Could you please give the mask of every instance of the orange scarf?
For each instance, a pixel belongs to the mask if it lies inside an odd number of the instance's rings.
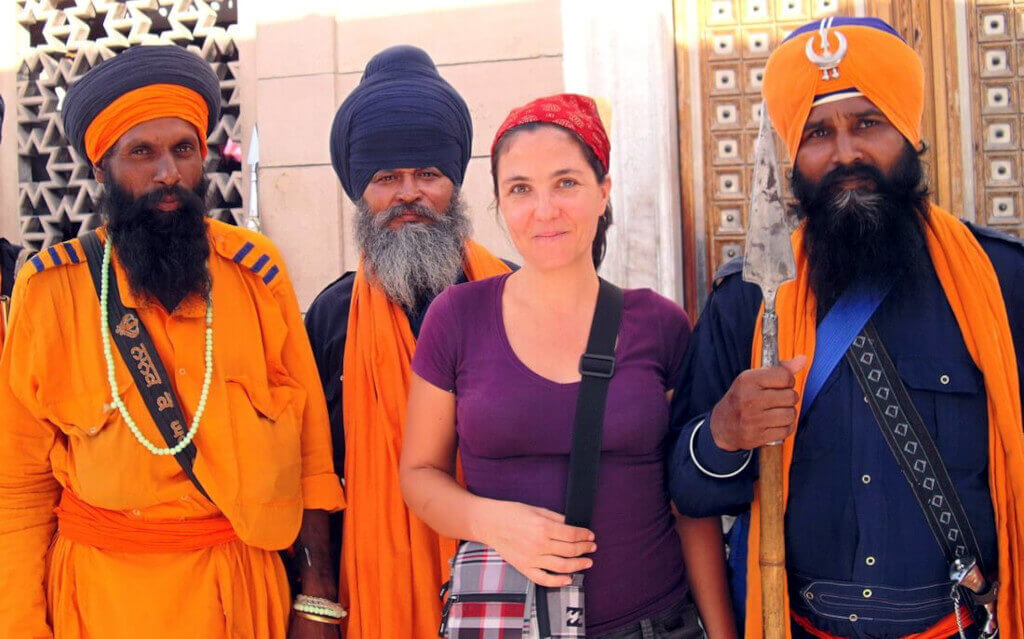
[[[343,368],[343,407],[346,446],[345,485],[348,504],[344,517],[342,588],[349,610],[347,639],[413,639],[436,636],[442,610],[438,592],[450,573],[448,563],[455,550],[455,540],[442,538],[406,508],[399,485],[399,460],[404,430],[411,361],[416,342],[404,311],[369,282],[361,266],[355,276]],[[464,269],[469,280],[482,279],[510,271],[507,265],[470,240],[464,248]]]
[[[933,205],[925,227],[927,245],[935,271],[955,316],[970,355],[983,374],[988,403],[989,447],[989,484],[994,508],[999,552],[999,573],[998,618],[1002,637],[1024,637],[1024,436],[1015,352],[1004,301],[995,272],[987,256],[968,228],[947,212]],[[802,250],[802,228],[793,234],[792,242],[797,264],[798,278],[780,288],[777,301],[780,358],[784,360],[799,354],[814,355],[816,323],[816,301],[810,287],[806,255]],[[748,542],[746,636],[751,639],[763,637],[761,588],[759,564],[760,503],[755,489]],[[788,437],[783,445],[783,500],[788,499],[790,466],[794,449],[794,437]],[[759,315],[752,350],[752,366],[759,366],[761,358],[760,319]],[[797,374],[797,392],[802,394],[809,366]]]

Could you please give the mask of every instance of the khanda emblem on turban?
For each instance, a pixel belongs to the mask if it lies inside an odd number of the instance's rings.
[[[809,60],[822,70],[822,80],[827,81],[831,78],[839,78],[838,66],[847,52],[848,44],[844,35],[838,30],[834,32],[839,47],[833,54],[830,47],[829,37],[833,19],[830,17],[820,23],[818,34],[820,38],[820,53],[816,50],[814,34],[806,41],[805,54]]]

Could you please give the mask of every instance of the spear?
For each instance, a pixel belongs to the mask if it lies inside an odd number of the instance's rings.
[[[780,174],[773,129],[766,106],[762,101],[760,128],[755,148],[752,189],[743,272],[743,280],[759,285],[763,294],[764,311],[762,317],[762,367],[771,367],[779,364],[778,341],[778,320],[775,311],[776,295],[782,284],[796,277],[796,269],[790,238],[791,232],[781,191]],[[760,557],[764,639],[783,639],[788,618],[784,603],[785,579],[782,478],[782,451],[781,442],[774,442],[759,448],[760,540]]]
[[[250,187],[248,212],[246,222],[246,228],[261,233],[262,223],[259,211],[258,200],[258,175],[259,153],[259,140],[257,127],[254,124],[249,143],[249,150],[247,160],[250,170]]]

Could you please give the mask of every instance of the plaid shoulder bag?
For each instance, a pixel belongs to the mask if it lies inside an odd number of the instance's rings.
[[[451,580],[442,587],[441,596],[444,601],[439,636],[449,639],[581,639],[585,637],[585,618],[583,574],[572,574],[572,585],[560,588],[538,586],[501,558],[497,551],[477,542],[463,541],[451,563]],[[567,486],[566,524],[589,528],[594,504],[607,390],[615,367],[614,353],[623,307],[623,294],[621,289],[602,279],[585,353],[581,357],[579,367],[582,376],[576,407]]]

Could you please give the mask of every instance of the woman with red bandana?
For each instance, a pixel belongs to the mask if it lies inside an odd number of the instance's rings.
[[[567,526],[563,514],[575,408],[580,386],[578,363],[587,343],[599,289],[597,270],[604,254],[610,217],[609,140],[592,99],[568,94],[539,99],[512,111],[496,135],[491,154],[495,194],[502,217],[524,262],[514,273],[452,287],[438,297],[427,312],[412,365],[413,377],[401,468],[403,491],[412,510],[444,536],[484,543],[535,584],[553,587],[566,586],[574,572],[585,573],[587,637],[701,638],[696,600],[711,637],[735,637],[725,583],[719,520],[680,520],[681,543],[664,479],[668,410],[666,392],[674,386],[690,331],[690,320],[679,306],[648,289],[625,290],[615,355],[615,373],[609,384],[591,529]],[[455,481],[455,452],[459,452],[466,488]],[[684,565],[688,565],[693,586],[688,585]]]

